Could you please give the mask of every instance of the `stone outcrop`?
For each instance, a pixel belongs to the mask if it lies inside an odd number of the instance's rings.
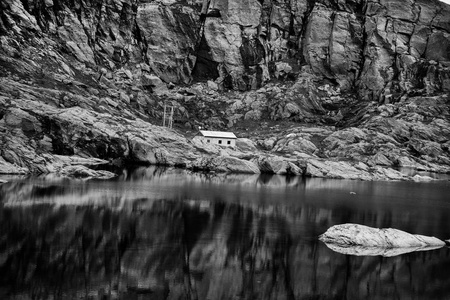
[[[403,250],[397,251],[391,251],[385,252],[386,249],[399,248],[410,248],[410,250],[405,250],[409,253],[411,249],[417,250],[425,248],[441,247],[445,246],[445,242],[437,238],[420,235],[415,235],[399,230],[390,228],[380,229],[357,224],[343,224],[333,226],[320,236],[319,239],[332,249],[341,252],[351,253],[359,255],[366,255],[371,252],[371,255],[381,255],[390,256],[405,253]],[[380,249],[372,249],[374,248],[382,248]]]

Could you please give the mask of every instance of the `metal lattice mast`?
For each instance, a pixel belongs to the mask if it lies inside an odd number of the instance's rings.
[[[172,106],[168,107],[165,103],[164,105],[163,120],[163,126],[166,127],[166,123],[168,128],[172,128],[173,127],[173,123],[174,107]]]
[[[167,126],[165,125],[166,123],[166,104],[164,104],[163,120],[163,127]]]
[[[175,107],[171,106],[171,110],[169,118],[169,123],[168,127],[171,128],[173,127],[173,120],[174,108]]]

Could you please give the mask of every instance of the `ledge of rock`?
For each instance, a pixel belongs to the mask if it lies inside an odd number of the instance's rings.
[[[387,228],[379,229],[357,224],[343,224],[339,225],[336,225],[330,228],[318,238],[332,249],[338,246],[338,249],[350,248],[357,249],[349,252],[359,253],[358,249],[362,249],[359,247],[376,248],[380,248],[379,252],[373,249],[373,253],[379,253],[374,255],[382,255],[385,251],[385,249],[404,248],[414,248],[419,249],[427,247],[441,247],[445,245],[445,242],[437,238],[427,236],[411,234],[397,229]]]

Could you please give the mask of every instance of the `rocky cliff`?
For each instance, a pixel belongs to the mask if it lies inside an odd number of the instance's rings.
[[[0,163],[2,173],[33,172],[53,172],[87,159],[83,164],[96,164],[91,158],[113,160],[118,158],[151,163],[177,165],[203,169],[217,169],[224,159],[211,163],[210,151],[191,142],[176,132],[159,127],[164,102],[175,107],[176,125],[185,131],[200,125],[212,128],[251,128],[252,124],[267,124],[268,136],[253,135],[253,140],[261,151],[271,151],[286,158],[305,174],[336,177],[324,168],[306,170],[305,157],[332,160],[363,162],[359,170],[381,166],[407,166],[425,170],[448,171],[449,160],[450,22],[450,7],[436,0],[346,0],[321,1],[307,0],[288,1],[262,0],[162,0],[158,1],[116,0],[4,0],[0,5]],[[228,155],[236,158],[241,167],[227,170],[256,169],[247,163],[251,159],[259,171],[265,171],[260,156],[268,156],[265,152],[250,157],[244,153]],[[337,125],[352,128],[330,127],[311,133],[298,128],[306,123]],[[295,128],[280,132],[269,126],[284,121],[293,122]]]
[[[39,41],[44,48],[53,46],[55,50],[72,56],[89,67],[105,67],[106,71],[124,67],[134,72],[136,79],[143,79],[146,72],[155,74],[166,83],[189,83],[195,78],[213,79],[223,88],[246,90],[258,88],[273,78],[296,76],[301,68],[308,65],[314,73],[336,85],[342,90],[356,90],[364,99],[394,101],[415,90],[426,89],[427,93],[450,90],[448,63],[450,59],[450,7],[438,1],[362,0],[345,1],[339,0],[328,1],[300,0],[295,1],[255,0],[189,0],[121,1],[4,0],[0,26],[5,50],[13,56],[18,45],[13,42]]]

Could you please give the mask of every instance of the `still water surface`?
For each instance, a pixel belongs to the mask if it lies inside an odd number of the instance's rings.
[[[434,251],[414,252],[393,257],[344,255],[332,251],[316,238],[332,225],[351,222],[376,227],[392,227],[418,234],[431,235],[443,239],[450,239],[450,181],[423,183],[397,182],[370,182],[261,175],[207,175],[176,169],[164,169],[151,167],[127,171],[114,180],[70,180],[49,176],[28,178],[2,177],[10,182],[0,186],[0,299],[299,299],[450,299],[450,250],[446,247]]]

